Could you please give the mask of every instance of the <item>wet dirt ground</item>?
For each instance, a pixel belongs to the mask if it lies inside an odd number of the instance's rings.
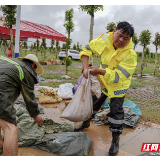
[[[135,129],[131,128],[124,128],[123,131],[122,135],[120,137],[120,147],[119,152],[117,156],[133,156],[146,155],[150,155],[150,153],[146,152],[141,152],[142,144],[145,143],[160,143],[160,126],[156,126],[150,125],[146,125],[139,123],[138,122]],[[81,132],[84,132],[88,134],[92,139],[93,143],[92,142],[92,147],[88,154],[88,156],[107,156],[111,143],[112,138],[111,133],[109,130],[109,126],[107,125],[98,126],[94,126],[92,122],[91,121],[91,126],[83,131]],[[59,117],[60,116],[65,108],[65,101],[61,102],[63,103],[57,104],[42,104],[40,105],[44,107],[45,116],[54,120],[55,121],[69,121]],[[18,155],[21,156],[56,156],[52,154],[41,150],[30,148],[19,148],[18,151]],[[138,90],[137,93],[134,93],[136,99],[140,94],[141,96],[145,95]],[[76,63],[71,65],[77,67],[82,68],[82,64]],[[151,97],[152,98],[150,93],[150,97],[147,97],[141,102],[148,102],[149,98]],[[76,123],[70,122],[72,123],[76,126],[77,126],[82,123],[80,122]],[[94,64],[94,66],[99,66],[99,64]],[[142,99],[144,98],[143,96]]]
[[[119,152],[117,156],[135,156],[142,155],[146,152],[141,152],[142,144],[145,143],[160,143],[160,128],[146,125],[138,123],[135,129],[131,128],[124,128],[123,131],[122,135],[120,137],[120,147]],[[80,131],[86,133],[92,138],[93,144],[92,142],[92,147],[88,154],[88,156],[107,156],[111,143],[112,138],[111,133],[109,130],[109,125],[96,126],[95,127],[91,121],[91,126],[83,131]],[[60,117],[65,107],[65,102],[63,99],[63,102],[55,104],[41,104],[41,105],[44,109],[45,114],[43,115],[54,120],[55,121],[69,121]],[[21,156],[56,156],[52,154],[41,150],[29,148],[19,148],[18,151],[18,155]],[[78,126],[82,122],[74,123],[75,126]]]

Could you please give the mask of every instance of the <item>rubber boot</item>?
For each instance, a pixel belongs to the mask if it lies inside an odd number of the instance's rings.
[[[89,118],[89,119],[85,121],[80,125],[77,127],[76,127],[74,131],[80,131],[84,129],[89,127],[90,126],[90,122],[92,119],[93,118]]]
[[[118,154],[119,149],[119,145],[120,135],[118,132],[112,132],[112,142],[111,146],[109,150],[109,155],[110,155],[114,156]]]

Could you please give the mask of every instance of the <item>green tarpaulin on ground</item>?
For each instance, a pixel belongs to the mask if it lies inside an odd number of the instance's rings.
[[[33,146],[48,152],[58,155],[76,155],[83,156],[88,155],[88,153],[92,145],[92,140],[90,136],[85,133],[81,133],[81,132],[74,133],[75,126],[71,123],[63,121],[58,121],[56,122],[51,119],[46,118],[48,117],[43,117],[44,121],[42,127],[38,127],[40,126],[35,122],[33,118],[31,118],[27,110],[26,109],[24,100],[22,98],[18,98],[16,102],[15,101],[14,106],[16,109],[16,117],[18,129],[18,140],[19,142],[23,142],[23,144],[21,144],[21,147],[33,147]],[[39,106],[40,112],[40,113],[44,113],[43,107]],[[2,138],[4,135],[3,130],[2,132]]]

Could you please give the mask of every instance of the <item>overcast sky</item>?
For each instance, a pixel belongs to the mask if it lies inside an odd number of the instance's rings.
[[[53,5],[55,3],[48,5],[21,5],[21,20],[25,20],[36,23],[47,25],[59,32],[67,37],[67,33],[65,31],[65,27],[63,27],[65,14],[65,11],[73,8],[74,12],[73,19],[74,25],[75,23],[75,28],[71,35],[72,42],[71,47],[78,42],[83,46],[89,43],[89,39],[90,19],[90,15],[85,12],[79,10],[79,5]],[[139,36],[142,31],[148,29],[152,34],[152,40],[154,39],[156,31],[160,33],[160,5],[120,5],[117,3],[119,5],[103,5],[104,9],[103,11],[99,11],[95,13],[94,25],[93,34],[93,38],[96,38],[103,33],[107,32],[106,27],[109,22],[127,21],[134,26],[135,32]],[[138,45],[136,48],[136,51],[142,51],[142,46]],[[155,48],[153,44],[149,46],[152,52],[155,52]],[[36,41],[36,39],[29,39],[30,43]],[[47,46],[50,46],[50,40],[47,40]],[[1,11],[0,10],[0,15],[3,15]],[[62,48],[62,41],[60,45]]]

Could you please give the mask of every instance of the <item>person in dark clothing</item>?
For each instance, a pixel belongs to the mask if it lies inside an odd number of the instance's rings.
[[[3,154],[6,156],[14,156],[18,155],[18,128],[16,124],[16,111],[13,105],[16,100],[20,94],[20,92],[22,93],[24,100],[26,104],[26,107],[30,115],[34,120],[36,122],[41,126],[43,125],[43,119],[37,115],[39,114],[38,104],[35,97],[34,92],[34,84],[38,83],[37,82],[37,78],[36,80],[37,74],[42,76],[43,72],[43,67],[38,63],[38,59],[35,55],[31,54],[28,54],[27,56],[19,58],[10,58],[2,56],[0,56],[0,147],[1,149],[3,145]],[[1,128],[3,129],[4,133],[4,143],[1,136]]]

